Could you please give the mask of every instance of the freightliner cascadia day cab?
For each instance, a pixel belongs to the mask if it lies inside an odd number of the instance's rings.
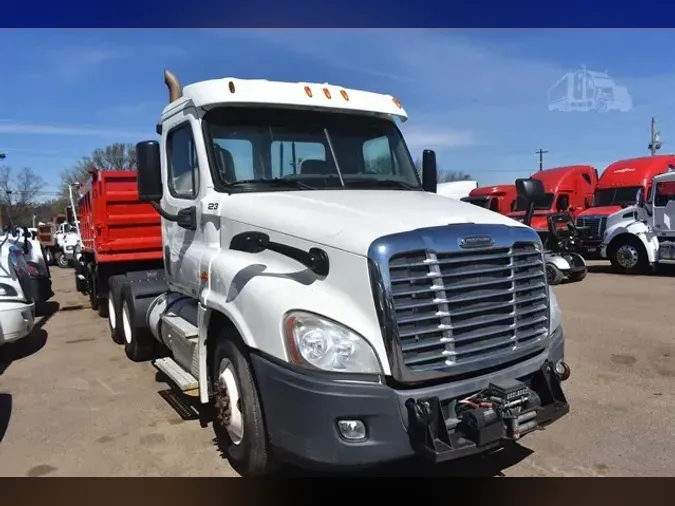
[[[591,206],[577,215],[576,224],[581,231],[580,250],[584,256],[593,257],[599,254],[605,230],[607,229],[607,217],[621,209],[635,204],[637,192],[642,191],[645,197],[649,195],[653,176],[669,171],[669,166],[675,166],[675,155],[665,154],[617,161],[608,166],[602,173],[598,181]]]
[[[170,99],[157,126],[162,139],[137,144],[139,200],[151,203],[161,216],[165,268],[125,281],[118,299],[125,343],[133,360],[152,360],[181,390],[215,406],[214,430],[232,465],[242,475],[261,475],[288,460],[313,468],[356,468],[420,455],[437,462],[490,450],[560,418],[570,410],[560,385],[571,373],[564,359],[564,340],[560,309],[547,283],[541,241],[532,229],[490,211],[434,194],[437,182],[435,153],[425,150],[422,183],[395,120],[408,118],[399,101],[391,96],[321,84],[227,78],[204,81],[181,88],[173,73],[164,73]],[[536,181],[523,187],[534,202],[541,198],[544,190]]]
[[[496,185],[494,186],[479,187],[472,190],[467,197],[460,199],[463,201],[505,215],[513,211],[517,196],[516,187],[513,185]]]

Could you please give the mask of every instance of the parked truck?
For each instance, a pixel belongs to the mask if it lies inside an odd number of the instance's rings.
[[[478,187],[472,190],[467,197],[460,199],[463,201],[505,215],[513,211],[517,194],[515,185],[496,185],[494,186]]]
[[[600,249],[607,226],[607,217],[626,207],[634,205],[636,201],[637,192],[641,191],[647,197],[651,190],[651,183],[654,176],[668,171],[670,166],[675,166],[675,155],[665,154],[631,159],[620,160],[609,165],[603,172],[598,181],[590,207],[576,215],[576,224],[581,232],[579,245],[581,253],[588,258],[597,257],[600,253]]]
[[[150,204],[139,202],[135,171],[104,171],[92,170],[88,184],[83,188],[77,203],[77,211],[82,239],[74,264],[77,289],[89,297],[91,307],[104,317],[108,317],[112,336],[115,342],[122,343],[117,316],[119,311],[112,309],[116,297],[109,294],[120,291],[120,281],[132,277],[136,271],[145,271],[162,268],[162,242],[159,216]]]
[[[161,214],[164,267],[122,274],[120,289],[110,292],[129,358],[135,361],[151,360],[181,391],[215,407],[215,435],[233,467],[243,475],[266,474],[276,462],[289,460],[310,467],[361,467],[417,456],[440,462],[490,450],[561,418],[569,409],[561,385],[571,372],[564,360],[564,336],[556,296],[547,285],[541,240],[532,229],[493,212],[437,195],[436,154],[425,150],[421,182],[396,121],[408,119],[400,102],[391,96],[321,84],[226,78],[199,82],[182,88],[171,72],[164,73],[170,97],[157,128],[162,140],[138,143],[138,198]],[[295,145],[292,173],[279,176],[281,144]],[[537,185],[524,186],[534,203],[544,197]],[[368,171],[371,155],[381,161],[378,172]]]
[[[548,235],[549,231],[548,220],[549,216],[559,213],[569,213],[573,219],[590,205],[598,179],[598,171],[591,165],[574,165],[543,170],[534,173],[531,177],[541,181],[544,185],[546,197],[535,209],[531,226],[541,234]],[[529,204],[522,199],[516,199],[515,210],[507,215],[522,222]]]
[[[635,274],[645,273],[649,268],[664,264],[675,264],[675,171],[655,176],[652,181],[650,194],[645,198],[644,190],[639,189],[636,204],[613,213],[607,219],[607,227],[601,248],[601,256],[610,260],[614,269],[622,273]]]

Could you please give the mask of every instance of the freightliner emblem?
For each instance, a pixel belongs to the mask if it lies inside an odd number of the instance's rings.
[[[484,235],[478,235],[474,236],[468,236],[461,239],[458,245],[463,248],[484,248],[492,246],[495,243],[491,237]]]

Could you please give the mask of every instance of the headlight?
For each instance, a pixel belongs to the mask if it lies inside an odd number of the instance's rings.
[[[555,293],[549,285],[548,290],[549,290],[550,312],[550,332],[553,333],[556,329],[562,325],[562,314]]]
[[[382,369],[374,350],[364,338],[342,325],[312,313],[297,311],[287,314],[284,320],[284,331],[291,361],[300,366],[308,366],[325,371],[335,372],[381,374]]]
[[[5,297],[9,296],[13,297],[17,296],[17,293],[14,287],[11,286],[6,284],[0,283],[0,296],[5,296]]]

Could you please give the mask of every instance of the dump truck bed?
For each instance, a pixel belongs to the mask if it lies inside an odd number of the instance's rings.
[[[78,201],[78,215],[82,240],[82,252],[95,255],[97,263],[125,262],[162,260],[161,224],[159,215],[150,204],[139,202],[136,181],[136,171],[92,171],[90,180]]]

